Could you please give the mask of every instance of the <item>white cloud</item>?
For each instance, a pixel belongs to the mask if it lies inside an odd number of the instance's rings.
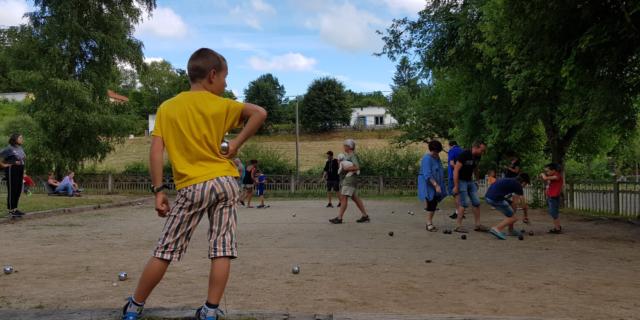
[[[249,59],[249,64],[254,70],[263,71],[311,71],[317,62],[315,59],[307,57],[299,53],[287,53],[287,54],[276,56],[266,59],[258,56],[254,56]]]
[[[251,0],[250,3],[251,3],[251,7],[256,11],[263,13],[274,14],[276,13],[276,10],[270,5],[264,1],[262,0]]]
[[[23,16],[29,9],[25,0],[0,0],[0,7],[3,10],[0,10],[0,26],[15,26],[21,24],[27,23],[27,19]]]
[[[383,0],[389,8],[397,12],[416,13],[424,9],[427,4],[427,0]]]
[[[160,57],[145,57],[144,59],[144,63],[151,64],[149,63],[156,62],[161,62],[166,60]]]
[[[142,23],[136,28],[136,33],[143,35],[149,35],[161,38],[168,38],[175,39],[184,37],[187,33],[187,26],[180,16],[174,12],[171,8],[158,6],[152,13],[152,17],[146,17]]]
[[[379,36],[375,33],[376,29],[384,27],[385,25],[384,21],[364,10],[360,10],[348,2],[341,5],[336,5],[328,6],[326,11],[319,13],[316,19],[308,20],[305,25],[310,28],[319,30],[320,35],[323,40],[343,50],[354,52],[366,50],[379,50],[382,46],[382,42]]]
[[[231,11],[232,16],[242,20],[246,24],[252,28],[258,30],[262,30],[262,19],[266,16],[273,16],[277,14],[276,9],[264,0],[248,0],[250,1],[245,1],[234,7]]]

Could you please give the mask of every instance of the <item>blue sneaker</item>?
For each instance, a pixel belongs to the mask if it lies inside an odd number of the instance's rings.
[[[123,308],[122,318],[120,319],[125,320],[139,320],[141,317],[143,309],[143,306],[138,306],[136,310],[137,311],[132,311],[126,312],[129,308],[130,304],[134,303],[132,297],[128,297],[127,302]]]
[[[489,233],[493,235],[498,239],[502,240],[506,240],[506,239],[505,235],[501,232],[495,229],[496,228],[491,228],[489,232]]]
[[[197,309],[195,316],[195,320],[217,320],[221,318],[219,317],[224,317],[224,312],[218,308],[214,310],[208,308],[204,305]],[[210,313],[214,313],[214,315],[206,315]]]

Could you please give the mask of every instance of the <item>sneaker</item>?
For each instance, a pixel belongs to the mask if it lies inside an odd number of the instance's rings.
[[[143,310],[143,306],[139,306],[135,312],[134,311],[126,312],[129,307],[132,302],[133,304],[132,297],[129,297],[126,304],[124,305],[122,315],[122,320],[137,320],[141,319],[142,312]]]
[[[453,232],[464,233],[468,233],[468,231],[465,227],[461,226],[454,228]]]
[[[454,219],[454,220],[457,219],[458,215],[456,211],[454,211],[453,214],[449,215],[449,218]]]
[[[239,199],[238,203],[243,206],[245,206],[245,205],[244,201],[240,200]]]
[[[255,208],[261,209],[266,207],[264,206],[266,205],[261,205],[263,204],[259,205]]]
[[[367,216],[363,216],[359,219],[355,221],[358,223],[361,223],[370,222],[370,219],[368,215]]]
[[[326,208],[333,208],[334,206],[333,207],[332,203],[328,203],[326,206]]]
[[[342,224],[342,219],[341,219],[337,217],[334,218],[329,220],[330,223],[335,224]]]
[[[214,310],[209,309],[205,306],[201,306],[201,307],[197,309],[195,316],[195,320],[217,320],[221,317],[224,317],[224,312],[218,308]],[[207,316],[208,312],[211,311],[215,313],[215,315],[211,315]]]
[[[341,205],[341,203],[339,203],[338,202],[337,207],[340,207]]]
[[[491,228],[489,232],[490,234],[494,235],[497,239],[502,240],[506,240],[506,239],[505,235],[501,232],[494,228]]]
[[[14,210],[16,211],[9,212],[11,218],[20,218],[24,216],[25,214],[25,213],[18,210]]]

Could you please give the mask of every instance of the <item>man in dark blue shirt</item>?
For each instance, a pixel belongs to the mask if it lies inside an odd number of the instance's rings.
[[[501,230],[507,225],[511,235],[517,236],[521,234],[514,231],[514,224],[518,219],[514,215],[514,207],[519,203],[526,213],[527,207],[526,200],[524,196],[524,189],[530,182],[529,176],[525,173],[521,173],[515,178],[508,178],[500,179],[490,187],[485,196],[485,202],[505,215],[505,219],[495,226],[491,228],[490,233],[500,240],[507,240]],[[512,202],[508,199],[513,195],[513,208]]]
[[[459,146],[455,140],[451,140],[449,143],[450,148],[448,152],[448,194],[449,194],[455,197],[453,193],[454,182],[453,177],[454,169],[457,157],[463,152],[463,149]],[[456,209],[452,215],[451,214],[449,218],[456,219],[460,210],[460,206],[456,200]]]

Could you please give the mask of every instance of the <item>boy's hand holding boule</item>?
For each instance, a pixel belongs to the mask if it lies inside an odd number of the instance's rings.
[[[228,142],[228,152],[225,154],[223,156],[228,159],[232,159],[236,157],[239,148],[239,144],[234,140],[232,140]]]

